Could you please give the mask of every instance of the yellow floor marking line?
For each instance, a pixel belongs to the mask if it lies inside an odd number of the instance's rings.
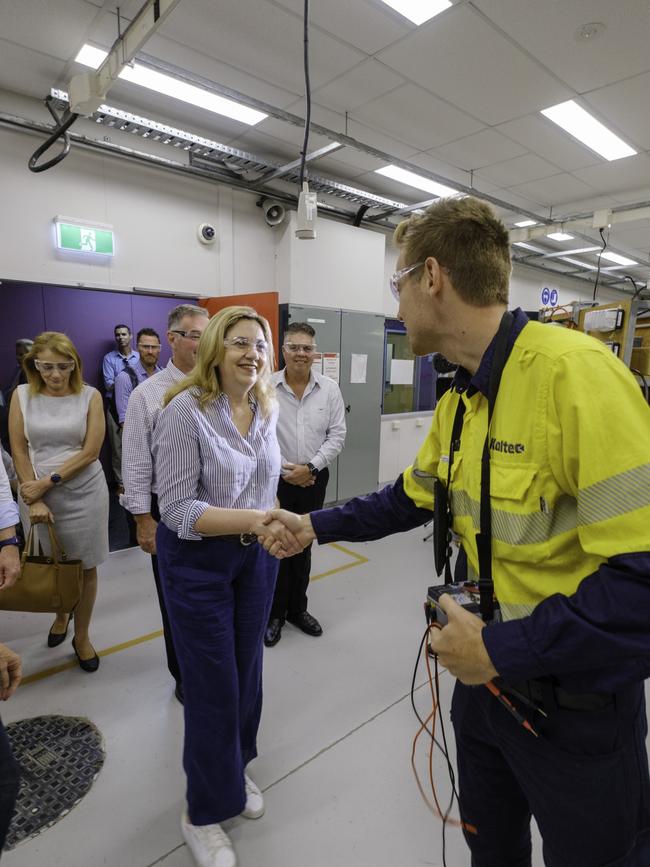
[[[343,571],[363,564],[369,562],[369,558],[363,556],[336,543],[329,543],[329,546],[348,555],[353,558],[353,562],[348,563],[319,574],[311,576],[310,580],[314,581]]]
[[[153,632],[113,646],[98,652],[99,657],[107,656],[146,642],[162,636],[164,631],[158,630]],[[21,686],[38,681],[63,671],[74,669],[78,664],[76,657],[75,659],[27,676],[21,682]]]
[[[336,543],[328,543],[331,547],[351,557],[353,561],[310,577],[312,582],[363,564],[369,562],[368,558]],[[76,658],[27,676],[21,682],[21,686],[36,682],[64,671],[76,668],[78,664]],[[161,629],[113,646],[98,652],[99,657],[107,656],[160,637],[164,634]]]

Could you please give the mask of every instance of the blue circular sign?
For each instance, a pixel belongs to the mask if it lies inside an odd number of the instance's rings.
[[[550,295],[550,305],[552,306],[556,306],[558,302],[558,290],[555,288],[551,290]]]
[[[546,287],[545,286],[542,290],[541,295],[541,300],[543,305],[548,305],[550,300],[550,290]]]

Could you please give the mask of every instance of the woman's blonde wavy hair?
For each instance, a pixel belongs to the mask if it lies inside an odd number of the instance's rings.
[[[275,403],[275,391],[270,381],[270,377],[274,367],[274,357],[271,331],[267,320],[250,307],[244,306],[231,306],[221,310],[211,318],[200,339],[195,367],[190,374],[167,391],[163,403],[165,407],[178,393],[191,388],[196,394],[201,409],[222,394],[222,390],[218,375],[218,368],[224,359],[227,348],[224,341],[230,329],[241,320],[255,321],[262,329],[268,348],[264,364],[251,391],[257,402],[264,417],[269,415]]]
[[[82,362],[73,343],[66,334],[52,331],[47,331],[37,335],[29,352],[23,357],[22,362],[28,382],[30,394],[36,395],[41,392],[44,382],[34,363],[40,353],[48,349],[75,362],[75,366],[70,375],[69,385],[72,393],[77,394],[82,391],[83,385]]]

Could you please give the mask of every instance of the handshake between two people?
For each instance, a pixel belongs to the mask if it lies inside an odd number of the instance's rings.
[[[301,552],[316,539],[309,514],[299,515],[283,509],[273,509],[268,512],[260,522],[251,528],[251,532],[256,534],[259,542],[267,552],[278,559],[282,559],[293,556]]]

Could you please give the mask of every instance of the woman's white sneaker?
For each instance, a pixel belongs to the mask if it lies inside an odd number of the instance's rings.
[[[265,811],[265,807],[263,797],[261,792],[257,785],[245,774],[246,802],[245,807],[241,815],[246,818],[253,819],[261,818]]]
[[[200,826],[190,823],[187,812],[184,812],[181,821],[181,828],[182,834],[196,862],[199,867],[236,867],[237,861],[235,853],[230,840],[219,824],[202,825]]]

